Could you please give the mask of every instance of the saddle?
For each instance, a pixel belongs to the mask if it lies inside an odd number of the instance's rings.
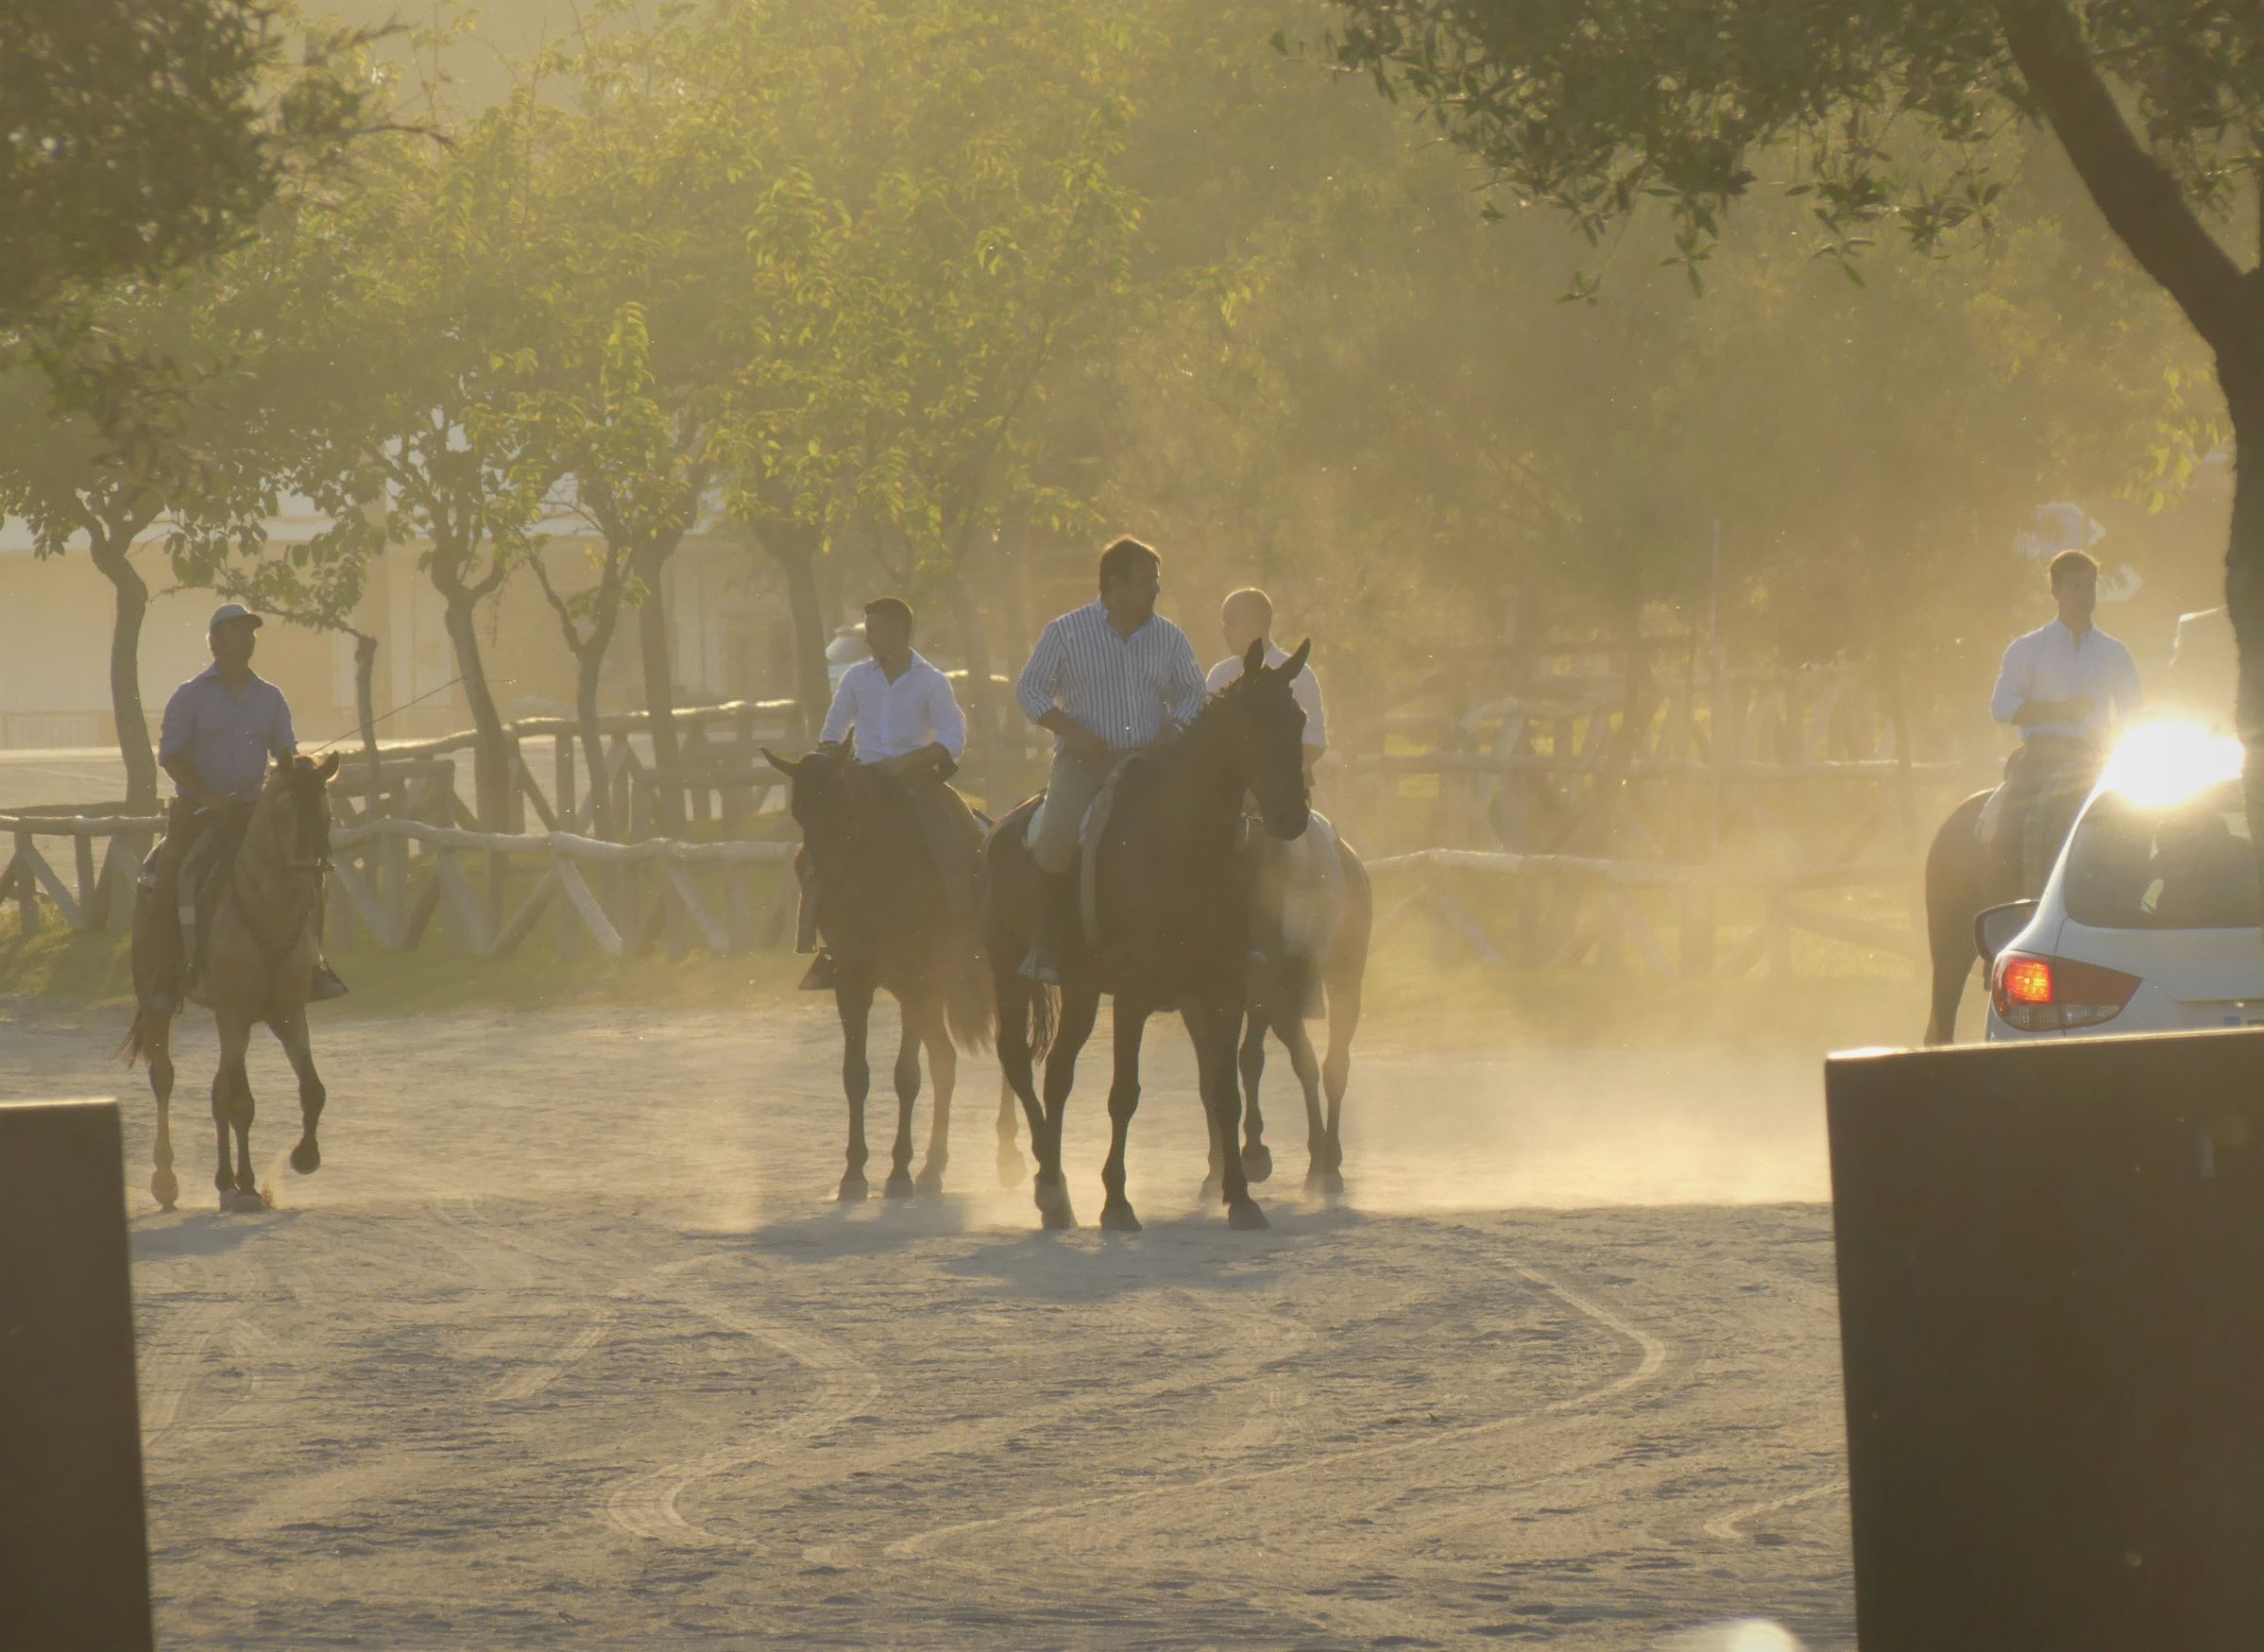
[[[1097,945],[1100,940],[1098,897],[1098,847],[1102,843],[1122,788],[1136,770],[1146,770],[1153,762],[1149,753],[1130,750],[1117,755],[1104,781],[1080,821],[1078,873],[1081,924],[1086,942]],[[1038,814],[1034,809],[1024,823],[1024,843],[1032,844]]]

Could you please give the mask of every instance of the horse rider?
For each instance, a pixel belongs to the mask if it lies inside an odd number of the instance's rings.
[[[157,761],[178,786],[162,842],[153,849],[145,879],[159,958],[153,1007],[171,1014],[194,984],[197,960],[196,897],[205,866],[232,850],[265,783],[270,759],[296,756],[297,742],[287,701],[280,689],[250,669],[262,619],[238,603],[228,602],[213,610],[207,631],[213,664],[179,686],[168,700],[162,722]],[[325,962],[317,960],[312,999],[334,999],[348,990]]]
[[[1154,611],[1161,588],[1161,558],[1151,547],[1127,536],[1107,546],[1098,560],[1098,601],[1059,616],[1047,625],[1017,682],[1017,702],[1032,723],[1055,735],[1056,748],[1043,800],[1032,826],[1031,850],[1039,874],[1040,908],[1033,945],[1020,970],[1030,979],[1059,986],[1080,923],[1077,870],[1082,817],[1123,756],[1169,743],[1201,712],[1206,697],[1204,679],[1185,633]]]
[[[1289,656],[1270,639],[1274,610],[1268,593],[1256,588],[1244,588],[1230,594],[1221,605],[1221,630],[1229,653],[1210,670],[1205,682],[1208,693],[1215,696],[1241,677],[1250,645],[1262,639],[1266,641],[1265,659],[1268,666],[1279,668]],[[1326,752],[1328,742],[1322,692],[1310,661],[1290,684],[1293,696],[1305,716],[1302,742],[1304,776],[1309,789],[1313,784],[1318,764]]]
[[[2058,609],[2057,618],[2008,645],[1990,704],[1992,718],[2018,729],[2021,742],[2007,761],[1995,836],[2010,885],[2033,894],[2059,845],[2042,841],[2055,805],[2068,805],[2094,784],[2113,729],[2136,715],[2144,703],[2136,664],[2126,645],[2094,626],[2099,564],[2082,551],[2068,550],[2049,563],[2050,587]]]
[[[973,868],[982,831],[968,806],[948,781],[963,755],[967,723],[945,675],[911,647],[915,617],[910,605],[895,596],[882,596],[864,606],[864,636],[871,657],[845,671],[822,729],[820,749],[839,749],[855,735],[855,755],[862,766],[904,784],[912,799],[925,842],[944,882],[951,918],[973,929]],[[802,888],[797,950],[819,953],[802,985],[809,990],[828,989],[833,984],[833,960],[817,946],[818,915],[812,869],[806,855],[797,858],[796,873]]]

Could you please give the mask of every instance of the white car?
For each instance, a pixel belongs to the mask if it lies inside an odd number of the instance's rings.
[[[2189,724],[2142,727],[2119,745],[2102,781],[2085,803],[2039,898],[1992,909],[1976,920],[1990,994],[1985,1035],[1990,1042],[2264,1026],[2264,904],[2259,901],[2257,859],[2240,781],[2240,745]]]

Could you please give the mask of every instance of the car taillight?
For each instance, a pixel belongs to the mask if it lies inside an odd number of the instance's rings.
[[[2056,1030],[2094,1026],[2112,1019],[2125,1008],[2139,983],[2138,977],[2081,961],[2007,951],[1997,959],[1990,975],[1993,1009],[2006,1024],[2019,1030]]]

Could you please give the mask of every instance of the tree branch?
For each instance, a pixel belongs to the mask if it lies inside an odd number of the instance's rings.
[[[2110,227],[2144,269],[2175,299],[2205,342],[2221,353],[2246,353],[2256,349],[2255,306],[2249,299],[2240,269],[2192,210],[2171,174],[2147,151],[2127,123],[2084,45],[2077,23],[2062,0],[1997,0],[2008,47],[2030,91]]]

